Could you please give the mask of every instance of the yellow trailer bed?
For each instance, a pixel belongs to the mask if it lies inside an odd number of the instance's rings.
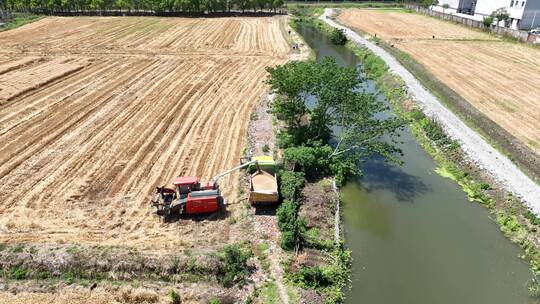
[[[258,170],[251,175],[250,183],[250,187],[249,200],[251,204],[272,203],[276,203],[279,199],[279,195],[276,174],[273,175],[263,170]]]

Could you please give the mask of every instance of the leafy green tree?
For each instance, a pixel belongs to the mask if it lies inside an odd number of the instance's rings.
[[[438,0],[421,0],[420,4],[422,7],[429,8],[429,7],[438,5]]]
[[[231,0],[233,1],[233,5],[235,6],[242,11],[243,14],[247,8],[248,9],[250,6],[250,0]]]
[[[115,0],[115,4],[116,8],[120,9],[124,9],[129,8],[129,4],[128,0]]]
[[[309,92],[315,83],[314,73],[316,72],[313,62],[307,61],[294,61],[285,65],[266,68],[271,77],[267,81],[278,95],[278,97],[273,105],[273,110],[278,116],[278,118],[284,120],[290,128],[299,128],[302,122],[302,118],[306,115],[307,111],[306,103],[309,96]]]
[[[4,10],[44,12],[51,13],[68,11],[75,12],[91,11],[118,10],[153,11],[158,13],[171,12],[187,12],[198,13],[206,11],[210,13],[231,11],[231,9],[238,9],[243,11],[250,10],[256,11],[261,10],[274,9],[283,5],[283,0],[0,0],[0,8]]]
[[[103,1],[105,0],[90,0],[90,5],[89,5],[91,9],[97,10],[101,10],[103,7],[105,2]]]
[[[442,5],[443,11],[444,14],[446,12],[444,11],[450,7],[448,3],[446,3]]]
[[[484,27],[488,28],[492,25],[494,21],[494,17],[492,16],[485,16],[482,21],[482,22],[484,26]]]
[[[275,12],[277,8],[279,8],[283,6],[284,5],[284,1],[282,0],[273,0],[272,3],[272,7],[274,11]]]
[[[496,19],[497,23],[503,22],[503,26],[506,26],[506,22],[509,18],[509,14],[506,8],[502,7],[493,12],[491,16],[495,19]]]
[[[279,134],[280,143],[286,141],[288,145],[294,147],[285,150],[285,159],[292,160],[310,177],[328,174],[329,166],[334,174],[339,174],[342,180],[349,174],[358,173],[352,164],[368,160],[372,155],[379,154],[390,160],[398,162],[397,156],[401,152],[396,146],[399,129],[404,125],[404,121],[391,115],[380,115],[389,110],[388,106],[378,100],[374,95],[364,93],[359,89],[362,82],[358,71],[354,68],[339,66],[333,58],[327,57],[319,63],[313,61],[301,62],[293,62],[273,68],[267,68],[270,75],[268,82],[279,97],[274,102],[273,109],[279,119],[283,120],[289,125],[285,135]],[[332,149],[327,144],[331,138],[331,127],[341,131],[334,135],[338,140]],[[309,110],[306,105],[307,101],[314,97],[316,104]],[[384,136],[386,140],[380,140]]]

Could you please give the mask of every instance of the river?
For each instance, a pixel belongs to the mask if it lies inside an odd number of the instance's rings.
[[[402,166],[389,164],[375,158],[365,164],[363,177],[344,186],[342,192],[345,235],[347,245],[352,251],[353,260],[352,273],[352,287],[347,293],[347,303],[388,304],[504,304],[537,303],[527,294],[527,285],[532,276],[527,263],[518,257],[523,251],[503,236],[493,218],[486,209],[479,205],[468,202],[466,195],[455,182],[441,177],[435,173],[436,164],[414,139],[409,130],[403,130],[401,139],[404,143],[400,146],[404,153]],[[312,27],[300,25],[299,32],[307,43],[316,53],[318,60],[326,56],[333,56],[340,65],[361,67],[359,59],[346,47],[332,45],[328,38]],[[367,82],[365,88],[374,92],[374,83]],[[379,96],[383,103],[385,97]]]

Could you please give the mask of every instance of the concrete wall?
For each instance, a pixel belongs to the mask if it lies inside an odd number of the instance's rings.
[[[521,20],[519,28],[522,29],[527,29],[540,27],[540,0],[527,0],[523,14],[522,20]],[[535,14],[536,12],[536,16],[535,18]]]

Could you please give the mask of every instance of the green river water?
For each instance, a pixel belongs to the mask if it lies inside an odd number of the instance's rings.
[[[348,183],[342,190],[343,208],[346,243],[352,251],[353,260],[352,273],[352,288],[347,294],[347,303],[388,304],[467,304],[505,304],[536,303],[527,293],[527,285],[532,276],[527,263],[520,259],[521,250],[504,237],[488,211],[480,205],[468,202],[467,197],[455,182],[438,176],[434,171],[436,167],[434,162],[419,145],[409,131],[405,130],[402,135],[403,165],[399,166],[385,163],[379,159],[373,159],[363,167],[365,174],[361,179]],[[360,63],[355,55],[345,47],[331,45],[328,38],[312,27],[300,25],[299,32],[314,51],[319,59],[325,56],[332,56],[342,65],[359,67]],[[365,89],[375,91],[373,83],[367,83]]]

